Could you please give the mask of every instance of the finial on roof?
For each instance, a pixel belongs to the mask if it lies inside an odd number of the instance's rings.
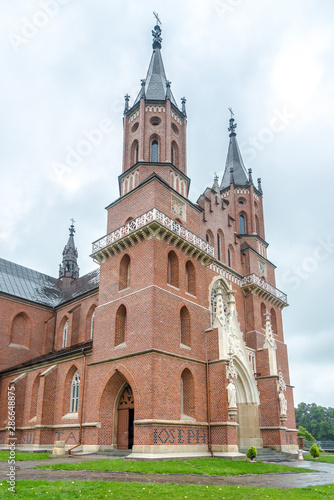
[[[72,222],[72,223],[69,229],[70,233],[70,236],[74,236],[75,230],[74,225],[75,221],[73,218],[69,220]]]
[[[125,101],[124,114],[128,111],[129,107],[129,101],[130,97],[127,93],[124,97]]]
[[[235,130],[237,126],[237,124],[234,124],[234,114],[232,110],[232,108],[228,108],[231,114],[231,117],[229,121],[229,126],[228,131],[230,132],[229,137],[236,136]]]
[[[258,185],[258,191],[262,194],[263,194],[261,182],[261,178],[259,178],[257,179]]]
[[[187,115],[186,110],[186,99],[187,98],[183,97],[181,99],[182,108],[182,112],[184,115],[185,116]]]
[[[217,174],[215,172],[214,178],[214,182],[212,188],[217,194],[220,193],[219,180],[219,178]]]
[[[249,180],[249,184],[252,185],[253,183],[252,173],[252,169],[250,167],[248,170]]]
[[[153,49],[157,49],[155,48],[161,49],[162,40],[161,33],[161,24],[162,24],[159,18],[157,13],[153,12],[154,16],[156,19],[156,24],[154,28],[154,30],[152,30],[153,42]]]
[[[171,98],[171,81],[167,80],[166,83],[166,99],[170,100]]]

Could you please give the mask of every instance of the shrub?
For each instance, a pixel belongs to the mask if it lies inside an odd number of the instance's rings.
[[[246,455],[250,460],[254,460],[252,459],[256,458],[257,453],[257,449],[253,446],[251,446],[248,450]]]
[[[318,458],[320,455],[319,449],[317,445],[315,444],[313,444],[310,449],[310,453],[313,458]]]

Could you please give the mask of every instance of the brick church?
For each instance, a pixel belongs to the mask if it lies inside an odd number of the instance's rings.
[[[222,179],[215,178],[195,203],[188,198],[190,180],[187,173],[186,144],[187,113],[185,97],[177,104],[166,76],[161,53],[161,28],[158,22],[153,31],[153,51],[146,78],[141,81],[141,91],[131,105],[129,95],[125,96],[123,165],[119,180],[120,196],[108,206],[107,234],[93,243],[92,256],[99,268],[83,276],[79,276],[78,253],[75,244],[73,222],[63,253],[57,279],[0,258],[1,369],[0,444],[5,446],[9,437],[7,402],[9,386],[15,393],[16,414],[15,431],[18,447],[52,449],[55,441],[65,441],[66,449],[89,451],[132,448],[132,456],[178,455],[211,456],[234,456],[252,445],[297,452],[297,438],[292,387],[290,383],[287,348],[284,342],[281,311],[287,304],[287,297],[275,285],[275,265],[267,258],[261,180],[253,181],[251,169],[246,170],[237,142],[235,119],[231,112],[226,165]]]

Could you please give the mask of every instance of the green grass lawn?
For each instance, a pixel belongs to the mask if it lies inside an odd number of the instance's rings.
[[[199,459],[155,461],[135,461],[120,459],[101,460],[89,462],[74,463],[66,464],[58,463],[37,467],[43,469],[82,470],[94,470],[132,472],[157,473],[170,473],[229,476],[244,474],[262,474],[274,472],[310,472],[309,469],[303,469],[259,462],[251,463],[244,461],[234,461],[217,458],[197,458]]]
[[[50,500],[77,499],[81,498],[95,500],[108,498],[115,499],[151,499],[162,500],[185,499],[189,500],[206,499],[233,500],[301,500],[334,499],[334,485],[319,486],[315,487],[286,489],[257,488],[251,487],[225,486],[184,485],[141,483],[135,483],[75,481],[71,482],[65,481],[18,481],[16,485],[16,499],[30,499],[35,498],[39,500],[45,499]],[[0,498],[5,499],[13,498],[13,493],[8,491],[6,481],[1,481],[0,486]]]
[[[320,457],[316,460],[309,454],[308,455],[304,455],[304,459],[310,461],[329,463],[333,463],[334,465],[334,454],[326,453],[320,453]]]
[[[18,461],[34,460],[38,460],[50,458],[50,454],[49,452],[45,453],[45,452],[40,453],[36,452],[37,453],[29,452],[18,452],[18,450],[15,454],[15,459]],[[9,452],[7,451],[0,451],[0,461],[7,461],[9,457]]]

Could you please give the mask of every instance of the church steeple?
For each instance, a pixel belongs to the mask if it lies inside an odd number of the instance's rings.
[[[234,119],[234,114],[230,108],[231,116],[229,122],[229,126],[228,130],[230,133],[229,135],[230,139],[226,163],[225,169],[223,177],[220,188],[221,190],[225,189],[229,187],[232,181],[235,186],[248,186],[250,181],[250,177],[247,173],[240,151],[236,137],[236,133],[235,130],[237,126]],[[231,168],[233,173],[233,176],[231,176]]]
[[[74,219],[70,219],[72,223],[69,229],[70,232],[68,241],[64,248],[63,253],[63,257],[62,262],[59,267],[59,279],[62,279],[64,283],[77,279],[79,276],[79,268],[77,263],[78,253],[76,246],[75,248],[74,237],[75,230],[74,225]]]
[[[142,97],[148,100],[157,101],[163,101],[170,100],[174,106],[178,107],[175,99],[171,90],[171,82],[167,80],[161,53],[162,42],[162,38],[161,36],[162,30],[160,26],[161,22],[157,16],[157,23],[152,31],[153,41],[152,45],[153,51],[147,74],[146,79],[142,81],[142,87],[133,105],[134,106],[139,102]]]
[[[155,27],[152,31],[153,39],[153,50],[146,78],[141,80],[141,88],[133,104],[129,106],[129,97],[126,93],[125,99],[124,118],[123,171],[120,177],[120,193],[122,197],[134,189],[149,176],[154,173],[164,178],[174,190],[178,191],[183,196],[188,197],[189,180],[187,176],[186,153],[186,129],[187,125],[186,106],[186,98],[182,98],[180,106],[178,106],[172,92],[171,83],[167,78],[161,54],[162,40],[161,22],[157,14],[154,14],[156,19]]]

